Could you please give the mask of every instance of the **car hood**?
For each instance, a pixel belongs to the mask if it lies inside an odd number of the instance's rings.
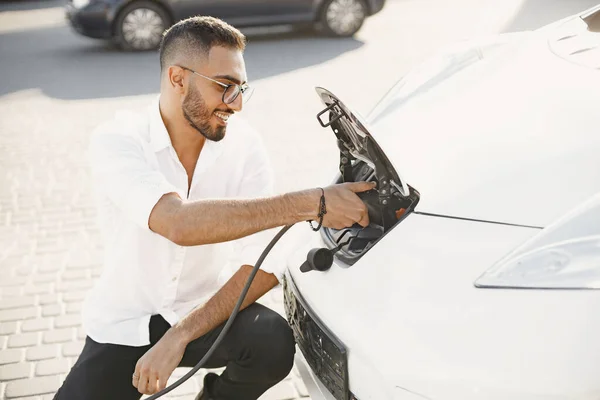
[[[465,46],[428,62],[411,73],[384,98],[367,120],[368,129],[404,181],[421,193],[416,212],[537,227],[544,227],[576,205],[600,190],[600,111],[600,51],[586,55],[585,47],[591,41],[582,30],[582,20],[577,17],[552,29],[500,38],[494,45]]]

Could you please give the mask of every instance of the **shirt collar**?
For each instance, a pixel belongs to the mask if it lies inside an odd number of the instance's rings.
[[[148,111],[150,124],[149,125],[151,145],[153,151],[158,152],[172,145],[170,137],[161,116],[159,104],[160,96],[157,96],[150,106]]]

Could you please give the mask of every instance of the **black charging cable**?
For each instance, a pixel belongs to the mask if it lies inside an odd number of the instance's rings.
[[[147,400],[154,400],[159,398],[173,390],[182,384],[196,373],[212,355],[226,334],[237,315],[245,298],[253,280],[264,260],[274,246],[281,238],[294,224],[283,227],[280,231],[279,231],[263,251],[253,268],[244,288],[230,316],[221,332],[213,344],[203,358],[187,373],[171,385],[146,399]]]

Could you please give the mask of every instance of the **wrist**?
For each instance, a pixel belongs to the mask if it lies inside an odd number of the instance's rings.
[[[165,336],[169,335],[169,338],[179,345],[184,347],[188,345],[193,339],[185,329],[178,325],[175,325],[169,329],[165,335]]]
[[[321,193],[321,189],[310,189],[290,194],[287,195],[294,215],[294,222],[301,222],[310,220],[314,220],[318,218]]]

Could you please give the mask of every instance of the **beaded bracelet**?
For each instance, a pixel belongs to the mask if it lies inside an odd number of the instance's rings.
[[[320,210],[317,216],[319,217],[319,223],[317,227],[313,227],[312,221],[308,221],[313,231],[318,231],[322,226],[324,215],[327,213],[326,208],[324,191],[322,188],[318,188],[321,189],[322,193],[320,200]]]

